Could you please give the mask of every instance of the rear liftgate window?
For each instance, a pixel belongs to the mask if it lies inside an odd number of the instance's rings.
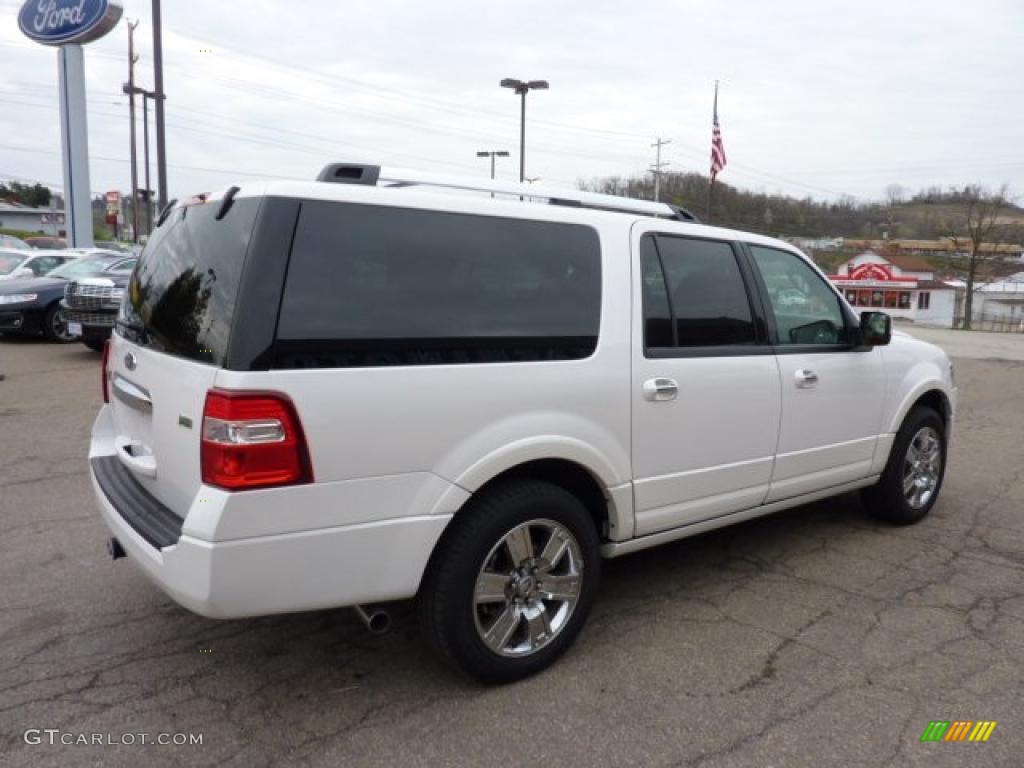
[[[585,226],[426,211],[306,201],[302,207],[282,303],[275,352],[275,368],[351,367],[516,362],[581,359],[592,354],[597,344],[601,302],[600,244],[596,232]]]
[[[153,234],[143,253],[129,286],[129,299],[123,307],[118,328],[121,333],[136,342],[176,356],[221,365],[225,362],[241,274],[260,200],[243,198],[235,201],[221,220],[215,218],[221,206],[219,201],[176,209]]]

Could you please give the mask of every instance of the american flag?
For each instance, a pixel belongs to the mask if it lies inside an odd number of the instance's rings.
[[[711,155],[711,166],[710,173],[712,183],[717,175],[726,165],[726,157],[717,112],[717,86],[716,88],[715,108],[714,110],[712,140]]]

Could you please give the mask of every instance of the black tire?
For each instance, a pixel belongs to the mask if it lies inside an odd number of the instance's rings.
[[[42,327],[42,331],[45,338],[49,341],[59,343],[69,343],[75,341],[75,337],[69,335],[67,331],[67,325],[63,318],[62,310],[59,303],[54,302],[47,310],[44,316]]]
[[[89,339],[83,338],[82,343],[91,350],[95,352],[102,352],[106,341],[95,339]]]
[[[487,489],[472,498],[447,529],[432,557],[418,595],[418,611],[422,629],[442,656],[482,682],[492,684],[507,683],[533,675],[551,664],[572,645],[588,616],[598,589],[600,574],[599,539],[593,519],[581,501],[563,488],[537,480],[515,480]],[[545,563],[537,553],[543,552],[545,531],[553,542],[552,530],[569,531],[578,548],[551,560],[557,563],[579,560],[576,602],[557,630],[547,622],[556,620],[562,602],[529,602],[529,596],[477,605],[475,588],[484,566],[504,556],[510,564],[512,549],[504,538],[526,523],[534,525],[525,529],[534,544],[535,563]],[[515,611],[517,628],[508,641],[525,634],[523,642],[532,648],[515,657],[503,655],[484,643],[481,614],[492,610],[501,613]],[[517,611],[544,604],[545,625],[555,634],[540,634],[537,642],[545,643],[533,649],[532,623]],[[543,590],[543,574],[530,575],[528,567],[518,583],[513,575],[494,574],[501,579],[510,579],[508,589],[512,591],[532,584]]]
[[[862,497],[868,512],[877,519],[894,525],[906,525],[918,522],[928,514],[938,498],[944,477],[947,460],[947,448],[945,423],[936,411],[926,406],[916,406],[908,414],[895,438],[887,464],[878,483],[862,492]],[[904,490],[904,483],[909,474],[913,474],[912,459],[908,454],[912,443],[924,430],[932,430],[937,437],[938,466],[937,479],[928,497],[918,505],[912,504]]]

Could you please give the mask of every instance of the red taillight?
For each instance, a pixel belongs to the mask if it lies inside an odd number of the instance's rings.
[[[104,404],[109,403],[109,381],[108,366],[110,351],[110,342],[108,339],[104,344],[102,353],[101,368],[101,384],[103,400]]]
[[[201,449],[202,478],[204,483],[230,490],[239,490],[308,483],[313,479],[307,446],[298,416],[291,401],[282,394],[257,392],[235,392],[213,389],[207,393],[203,417]]]

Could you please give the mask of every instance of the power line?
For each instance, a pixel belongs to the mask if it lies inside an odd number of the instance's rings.
[[[183,130],[278,148],[288,148],[322,157],[331,150],[313,147],[292,142],[284,142],[270,137],[240,134],[235,126],[241,124],[255,126],[262,130],[292,134],[328,143],[335,147],[339,142],[337,138],[303,133],[239,120],[231,116],[178,107],[177,110],[203,116],[205,120],[201,123],[194,122],[190,124],[208,126],[211,117],[230,123],[233,129],[231,133],[212,131],[207,127],[196,128],[181,121],[173,123],[169,121],[168,125]],[[377,160],[390,157],[399,158],[403,157],[436,165],[455,167],[476,171],[475,167],[462,163],[442,160],[432,157],[392,152],[354,143],[347,140],[341,140],[345,146],[371,153]],[[0,98],[0,102],[10,103],[28,107],[52,110],[57,108],[51,104]],[[97,110],[89,109],[90,115],[95,115],[123,119],[123,116]],[[583,157],[592,158],[592,153],[575,153]],[[563,179],[553,179],[568,184],[574,183]],[[540,153],[553,153],[546,149],[540,149]]]
[[[429,124],[405,119],[388,113],[338,102],[328,102],[250,81],[207,75],[207,79],[223,83],[234,89],[265,96],[287,95],[291,99],[299,99],[322,109],[327,108],[351,118],[353,114],[363,118],[476,141],[495,140],[496,136],[467,131],[446,125]],[[263,56],[235,51],[240,55],[275,67],[303,73],[323,84],[343,82],[389,99],[457,114],[472,113],[511,124],[512,116],[506,114],[445,100],[428,99],[397,89],[368,83],[352,78],[334,75],[328,76],[316,71]],[[829,195],[863,199],[858,195],[830,187],[809,183],[741,163],[737,164],[734,159],[729,169],[741,177],[754,177],[754,183],[764,179]],[[541,144],[534,151],[548,155],[592,159],[596,157],[638,164],[637,156],[607,152],[582,152]],[[573,125],[538,119],[530,121],[558,128],[590,134],[595,138],[611,140],[621,137],[632,139],[643,134]],[[263,129],[300,136],[318,141],[338,141],[333,138],[300,133],[270,126],[259,126]],[[465,164],[408,154],[404,156],[433,164],[470,168]],[[679,144],[678,149],[703,160],[705,152],[685,144]],[[176,106],[177,110],[239,122],[234,116],[220,116]],[[379,150],[345,141],[347,146],[381,155]],[[102,53],[103,58],[122,61],[123,57]],[[0,43],[12,47],[29,49],[29,46]],[[807,175],[821,175],[827,171],[809,171]],[[1019,165],[1024,163],[1014,161],[998,165]],[[169,63],[171,69],[186,69]],[[383,153],[387,156],[401,156],[394,153]],[[903,168],[893,167],[897,172]],[[90,55],[101,55],[92,51]]]
[[[513,115],[432,96],[428,98],[411,92],[340,75],[330,75],[286,61],[277,60],[264,55],[242,52],[214,41],[218,48],[278,69],[301,73],[316,82],[327,85],[342,83],[369,93],[374,97],[461,116],[469,114],[511,125],[514,121]],[[494,135],[469,134],[450,126],[426,126],[421,122],[410,122],[390,114],[346,104],[343,108],[348,117],[354,112],[371,117],[423,130],[476,140],[495,140]],[[734,159],[730,164],[730,170],[741,176],[753,176],[830,195],[863,198],[838,189],[809,183],[741,163],[737,164]],[[587,134],[594,138],[609,140],[648,138],[647,134],[563,123],[535,118],[530,122],[557,129]],[[597,154],[538,146],[536,151],[546,154],[593,159]],[[215,80],[248,86],[252,93],[268,88],[252,81],[207,77]],[[631,163],[637,163],[637,157],[601,152],[601,158],[626,160]],[[678,145],[681,150],[690,153],[703,160],[705,151],[686,145]],[[123,62],[122,56],[93,51],[89,55]],[[181,32],[197,40],[209,40],[208,36],[185,30]],[[0,43],[9,47],[35,51],[37,47],[10,43]],[[286,93],[292,100],[297,96],[294,92],[272,89],[272,93]],[[193,71],[180,65],[168,64],[168,68]],[[809,171],[807,175],[822,175],[828,171]],[[428,161],[455,166],[455,163],[432,160]],[[1008,165],[1019,165],[1024,163],[1014,161]],[[322,107],[324,102],[310,102]]]
[[[168,122],[168,126],[180,130],[201,134],[226,138],[236,142],[242,142],[307,153],[322,158],[331,150],[289,142],[283,142],[277,138],[240,133],[236,128],[229,133],[209,129],[209,120],[201,122],[176,120]],[[475,167],[462,163],[455,163],[422,156],[393,153],[345,142],[346,146],[373,153],[377,159],[390,157],[397,158],[406,157],[417,161],[466,169],[476,171]],[[57,106],[47,103],[37,103],[0,97],[0,103],[10,103],[25,107],[50,110],[56,110]],[[123,120],[123,115],[91,109],[89,115],[119,120]],[[309,134],[296,134],[336,145],[337,141],[329,137],[319,137]],[[223,115],[222,119],[229,121],[236,125],[241,121]],[[205,114],[195,110],[180,110],[200,114]],[[282,129],[271,129],[287,133],[293,133]]]
[[[47,187],[63,190],[63,185],[57,183],[44,181],[37,179],[10,174],[0,170],[0,178],[9,181],[14,181],[24,183],[40,184]]]
[[[434,96],[426,97],[396,88],[374,84],[354,78],[338,75],[327,75],[320,71],[302,67],[292,62],[282,61],[265,56],[240,51],[213,41],[218,48],[240,56],[265,63],[273,67],[299,72],[314,80],[330,85],[340,82],[375,93],[379,96],[441,111],[476,114],[490,117],[506,122],[515,122],[514,116],[506,112],[486,109],[457,102]],[[568,124],[537,118],[531,118],[531,124],[546,125],[567,130],[633,139],[640,138],[649,139],[649,134],[636,133]],[[211,40],[208,36],[196,34],[185,29],[184,33],[198,40]]]
[[[287,176],[264,173],[256,173],[240,171],[229,169],[179,165],[168,165],[179,170],[187,170],[260,179],[274,179],[294,181],[296,176]],[[1,149],[54,156],[58,156],[59,152],[9,145],[0,145]],[[130,160],[123,158],[116,158],[92,155],[90,160],[123,164],[129,164]]]

